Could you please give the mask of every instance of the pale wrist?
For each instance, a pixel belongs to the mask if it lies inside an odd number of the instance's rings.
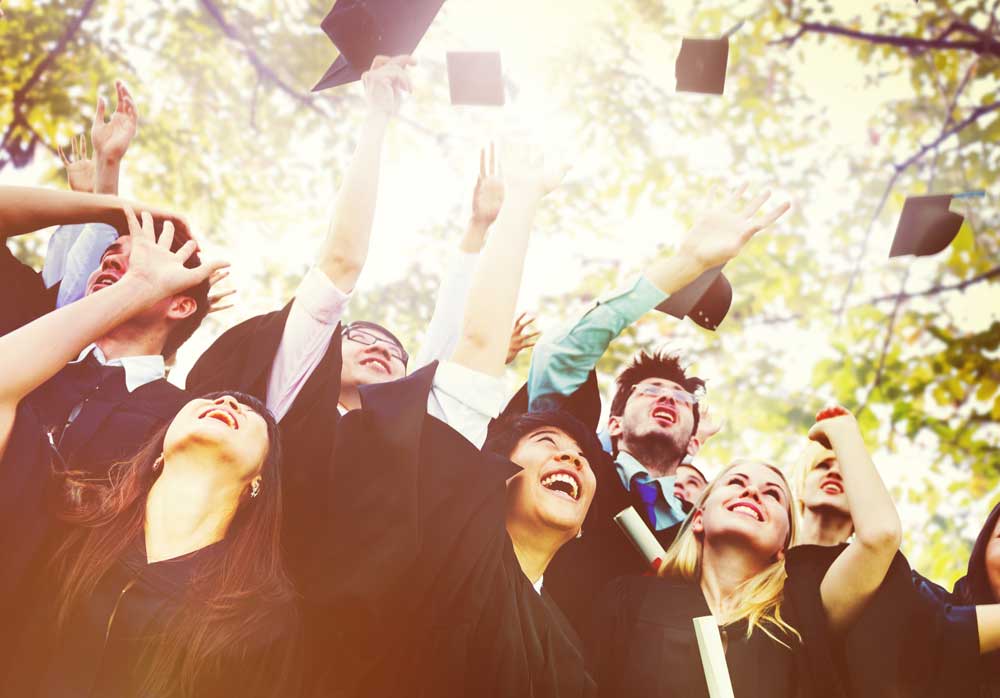
[[[672,256],[656,260],[653,264],[644,271],[644,276],[664,294],[669,295],[678,291],[696,279],[709,268],[691,256],[683,253],[679,253]]]
[[[370,128],[382,129],[386,128],[392,117],[391,114],[375,106],[369,106],[368,115],[366,121],[366,125]]]
[[[129,299],[139,307],[145,307],[152,306],[166,295],[158,293],[158,289],[146,279],[142,279],[133,273],[126,272],[124,276],[110,288],[99,292],[104,293],[113,289],[119,294]]]
[[[465,253],[477,253],[481,251],[485,240],[488,224],[473,217],[469,221],[466,231],[459,244],[459,249]]]

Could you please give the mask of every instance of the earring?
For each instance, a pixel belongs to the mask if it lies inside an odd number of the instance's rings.
[[[260,480],[254,480],[251,484],[251,488],[250,497],[255,499],[258,495],[261,487]]]
[[[159,471],[163,467],[164,458],[161,453],[154,462],[152,466],[152,470],[154,473]]]

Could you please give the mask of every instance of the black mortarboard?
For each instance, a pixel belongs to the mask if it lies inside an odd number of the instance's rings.
[[[496,52],[447,52],[447,64],[450,94],[452,105],[462,105],[504,106],[505,101],[500,53]]]
[[[599,425],[601,410],[601,398],[596,374],[596,370],[592,370],[583,384],[569,396],[557,395],[545,396],[539,405],[535,405],[535,411],[560,410],[570,413],[590,430],[596,432]],[[499,416],[490,423],[490,430],[494,429],[496,425],[515,417],[529,413],[529,406],[527,384],[525,384],[510,400]]]
[[[716,330],[728,312],[732,301],[732,288],[726,277],[721,273],[722,265],[706,271],[686,286],[671,295],[655,309],[678,318],[689,317],[697,324],[708,330]]]
[[[953,196],[949,194],[907,197],[896,230],[889,256],[894,257],[909,255],[926,256],[935,254],[945,249],[957,235],[964,220],[963,216],[948,209]]]
[[[320,25],[341,53],[312,91],[318,91],[358,80],[363,72],[369,68],[376,55],[392,56],[412,53],[436,16],[444,0],[338,0]]]
[[[676,62],[675,71],[677,91],[692,92],[723,95],[724,89],[729,47],[728,37],[717,39],[698,39],[684,38]]]

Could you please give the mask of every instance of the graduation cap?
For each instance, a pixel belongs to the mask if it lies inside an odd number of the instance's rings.
[[[444,0],[338,0],[320,25],[341,53],[312,91],[318,91],[358,80],[363,72],[369,68],[376,55],[392,56],[412,53],[440,10]]]
[[[500,54],[496,52],[448,52],[446,57],[451,101],[454,105],[504,106],[505,100]]]
[[[675,64],[676,90],[680,92],[691,92],[722,95],[724,90],[729,48],[728,35],[718,39],[704,39],[684,38]]]
[[[721,272],[722,264],[704,272],[692,282],[670,296],[655,308],[660,311],[681,319],[687,316],[700,326],[711,331],[716,330],[729,311],[732,301],[732,286]]]
[[[984,196],[986,192],[976,191],[955,195],[948,194],[907,197],[898,223],[890,252],[890,258],[908,255],[923,256],[933,255],[945,249],[954,239],[958,233],[964,220],[962,215],[949,210],[952,198],[966,198],[976,196]]]

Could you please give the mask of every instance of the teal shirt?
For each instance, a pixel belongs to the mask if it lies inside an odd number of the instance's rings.
[[[568,396],[583,384],[611,343],[622,331],[665,300],[667,296],[642,275],[631,288],[600,302],[581,317],[579,321],[568,330],[549,338],[544,338],[533,350],[528,382],[529,410],[551,409],[555,406],[548,396]]]
[[[656,531],[664,530],[682,522],[687,517],[681,507],[681,502],[673,496],[673,489],[676,478],[672,476],[655,477],[649,477],[650,482],[657,484],[658,495],[654,505],[656,521],[651,523]],[[626,451],[620,451],[615,462],[616,470],[626,491],[630,491],[630,485],[633,477],[638,473],[644,473],[649,476],[648,470]],[[640,512],[645,520],[645,512]]]

